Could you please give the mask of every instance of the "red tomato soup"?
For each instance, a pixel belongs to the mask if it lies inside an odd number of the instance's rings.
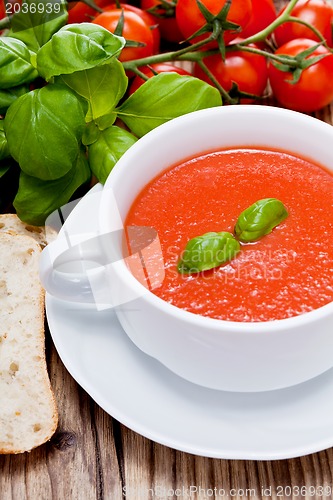
[[[190,312],[219,319],[241,322],[249,322],[275,320],[300,315],[333,301],[333,175],[323,168],[304,159],[282,152],[248,148],[228,150],[206,154],[183,162],[166,170],[146,186],[135,200],[128,214],[125,226],[150,226],[156,229],[161,243],[165,265],[165,278],[160,286],[151,291],[165,301]],[[181,274],[176,270],[179,258],[189,240],[207,232],[233,231],[237,219],[241,212],[262,198],[277,198],[283,202],[289,213],[288,217],[269,234],[250,244],[241,244],[241,252],[231,261],[215,269],[192,275]]]

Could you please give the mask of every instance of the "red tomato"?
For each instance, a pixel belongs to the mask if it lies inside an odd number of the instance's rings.
[[[4,2],[0,1],[0,19],[6,18],[5,17],[6,15],[5,4]]]
[[[178,25],[185,39],[187,39],[205,25],[206,21],[197,4],[197,0],[178,0],[176,7],[176,17]],[[251,17],[252,7],[251,0],[233,0],[227,17],[228,21],[235,23],[244,29]],[[227,0],[201,0],[204,5],[212,14],[217,15],[225,4]],[[224,39],[227,44],[238,35],[238,32],[226,31],[224,34]],[[206,33],[189,41],[192,43],[194,43],[207,37],[210,33]]]
[[[204,58],[204,62],[213,75],[224,89],[229,92],[231,90],[233,83],[236,83],[240,91],[252,94],[258,96],[262,95],[266,87],[268,79],[268,72],[266,59],[264,56],[242,51],[228,51],[224,62],[220,54],[217,54]],[[201,68],[196,64],[194,68],[194,75],[212,85],[214,85]],[[242,98],[240,102],[246,104],[254,101],[253,99]],[[255,47],[252,43],[249,47]]]
[[[329,46],[333,46],[332,39],[333,7],[330,3],[324,0],[300,0],[292,10],[291,15],[309,23],[317,29],[325,38]],[[310,28],[296,22],[286,22],[279,26],[274,32],[275,39],[278,46],[280,46],[291,40],[299,38],[305,38],[318,41],[318,37],[313,32]]]
[[[136,13],[124,10],[124,23],[122,35],[127,40],[141,42],[145,45],[141,47],[125,47],[122,51],[119,58],[120,61],[126,61],[151,56],[154,50],[153,37],[149,27]],[[122,11],[121,9],[115,9],[110,11],[106,11],[98,15],[92,22],[93,23],[102,26],[112,32],[115,31],[121,15]]]
[[[310,57],[327,54],[323,59],[303,70],[300,78],[298,82],[294,84],[289,83],[293,78],[293,74],[289,72],[284,72],[278,69],[271,63],[269,65],[269,79],[273,93],[277,100],[281,105],[291,109],[303,112],[310,112],[315,111],[329,104],[333,98],[333,87],[332,83],[333,73],[333,54],[323,46],[319,46]],[[281,46],[275,53],[291,56],[295,56],[305,50],[316,45],[316,41],[305,39],[295,39]]]
[[[277,17],[273,0],[252,0],[252,14],[250,20],[243,30],[241,34],[242,38],[246,38],[255,34],[264,29],[272,23]]]
[[[82,2],[76,2],[72,7],[70,2],[69,6],[68,15],[68,19],[67,23],[69,24],[74,23],[89,22],[99,13],[95,9]],[[95,0],[95,4],[101,8],[102,8],[109,4],[111,0]]]
[[[153,64],[149,66],[140,67],[139,70],[150,78],[155,76],[155,72],[158,73],[167,72],[178,73],[176,74],[191,76],[191,74],[182,68],[175,66],[171,64],[163,63]],[[129,91],[129,95],[135,92],[145,81],[144,79],[137,75],[133,80],[130,86]]]
[[[160,0],[141,0],[140,4],[142,9],[146,11],[154,10],[154,12],[158,15],[154,15],[155,22],[158,26],[163,39],[170,42],[177,43],[183,40],[183,36],[179,29],[177,22],[175,18],[174,8],[173,4],[170,8],[170,12],[167,12],[165,8],[160,2]]]
[[[155,18],[150,14],[144,10],[129,4],[121,3],[119,7],[126,11],[130,11],[136,14],[150,27],[153,38],[154,46],[154,53],[158,53],[160,44],[160,33],[159,28],[155,25],[157,24]],[[116,4],[109,4],[103,10],[105,11],[114,10],[118,9]]]

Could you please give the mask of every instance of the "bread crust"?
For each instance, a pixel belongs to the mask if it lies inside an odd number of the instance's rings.
[[[20,220],[16,214],[9,213],[7,214],[0,214],[0,232],[5,232],[18,234],[30,236],[36,240],[41,246],[43,248],[57,237],[57,231],[51,227],[39,226],[34,226],[26,223]]]
[[[30,236],[17,234],[10,232],[0,232],[0,296],[2,295],[0,314],[2,318],[0,325],[0,401],[0,454],[16,454],[31,450],[49,440],[56,430],[58,423],[57,406],[48,375],[45,352],[44,307],[45,294],[38,277],[38,263],[41,250],[40,244]],[[17,274],[25,270],[23,284]],[[18,288],[16,282],[17,278],[19,282]]]

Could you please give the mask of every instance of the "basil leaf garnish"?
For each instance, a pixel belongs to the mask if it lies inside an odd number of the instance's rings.
[[[182,255],[177,267],[179,272],[183,274],[189,274],[209,270],[229,261],[235,257],[240,250],[240,245],[230,232],[209,232],[192,239],[188,242]]]
[[[259,200],[242,212],[239,217],[235,226],[235,234],[238,239],[243,242],[248,242],[255,241],[268,234],[289,215],[284,205],[280,200],[273,198],[267,198]]]

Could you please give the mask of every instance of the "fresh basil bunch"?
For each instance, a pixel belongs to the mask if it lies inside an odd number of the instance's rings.
[[[66,25],[67,17],[66,5],[63,0],[52,0],[60,6],[51,13],[19,14],[13,16],[10,31],[0,39],[0,112],[3,118],[0,122],[0,182],[6,182],[6,172],[14,159],[20,167],[19,187],[13,204],[20,218],[28,223],[42,225],[49,214],[69,201],[79,187],[88,183],[93,173],[100,182],[104,182],[118,159],[136,140],[157,126],[173,118],[195,110],[221,105],[221,97],[216,89],[197,78],[175,74],[161,74],[148,81],[129,98],[125,98],[128,81],[124,68],[117,58],[125,44],[124,39],[95,24],[86,23]],[[32,0],[24,0],[28,5]]]
[[[7,158],[9,155],[10,157],[9,153],[8,146],[6,138],[4,131],[3,121],[1,122],[0,123],[0,160]]]

